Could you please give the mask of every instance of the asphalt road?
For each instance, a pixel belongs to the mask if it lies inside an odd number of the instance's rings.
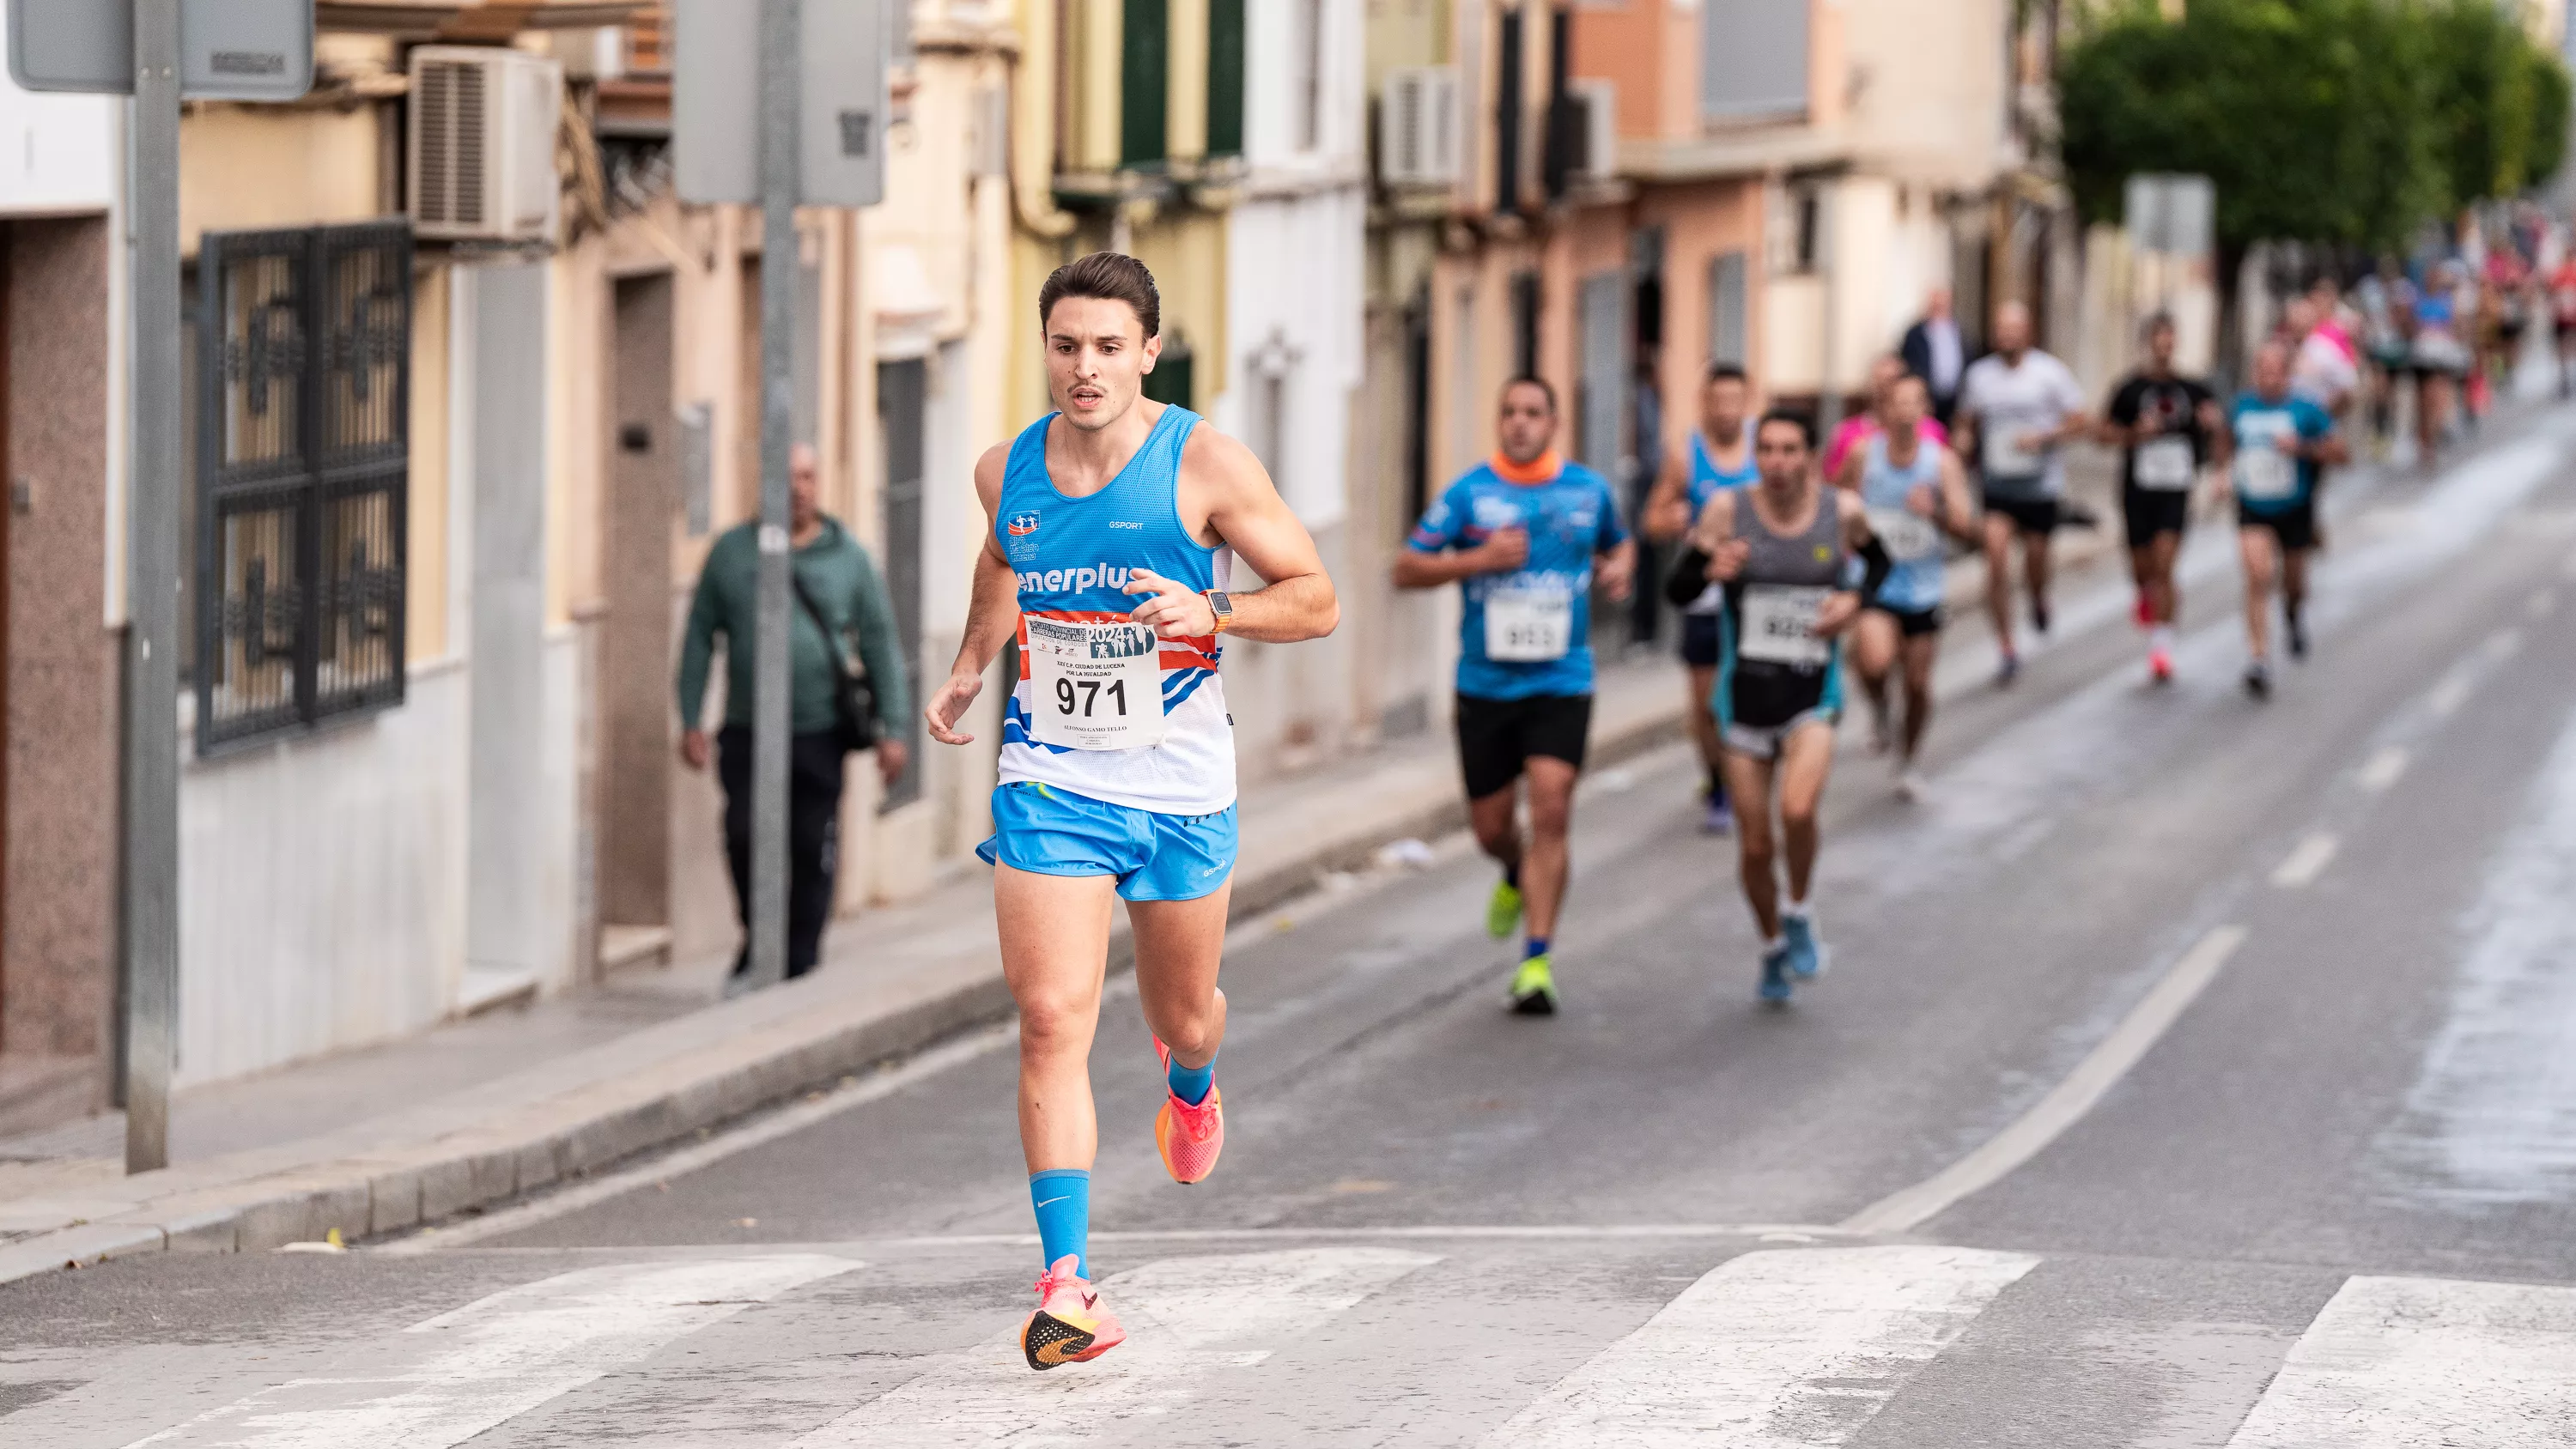
[[[2341,493],[2314,614],[2318,650],[2259,705],[2242,694],[2229,531],[2198,538],[2179,684],[2147,687],[2116,580],[2071,580],[2054,639],[2010,692],[1983,683],[1992,655],[1971,623],[1954,630],[1926,803],[1896,801],[1883,762],[1849,750],[1831,792],[1818,906],[1836,966],[1785,1012],[1754,1004],[1754,945],[1725,843],[1695,834],[1688,762],[1672,750],[1588,782],[1553,1021],[1502,1013],[1508,954],[1479,930],[1489,873],[1451,841],[1430,868],[1370,876],[1239,930],[1227,964],[1229,1155],[1206,1186],[1171,1186],[1150,1144],[1157,1074],[1130,996],[1114,995],[1095,1061],[1105,1147],[1096,1172],[1094,1261],[1133,1338],[1101,1363],[1033,1376],[1007,1347],[1036,1269],[1001,1031],[574,1194],[350,1254],[135,1260],[0,1288],[0,1444],[31,1446],[236,1445],[1339,1444],[2029,1446],[2535,1445],[2576,1442],[2576,630],[2576,412],[2531,416],[2437,478],[2357,481]]]

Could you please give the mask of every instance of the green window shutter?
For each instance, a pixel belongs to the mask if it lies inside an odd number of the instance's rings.
[[[1166,111],[1168,95],[1168,0],[1124,0],[1122,38],[1121,166],[1126,167],[1161,167],[1167,159]]]
[[[1245,0],[1209,0],[1209,70],[1207,89],[1207,154],[1212,157],[1241,155],[1243,150],[1245,79]]]
[[[1157,359],[1155,370],[1144,377],[1142,390],[1144,397],[1160,403],[1194,409],[1193,354],[1188,344],[1177,337],[1166,335],[1164,349]]]

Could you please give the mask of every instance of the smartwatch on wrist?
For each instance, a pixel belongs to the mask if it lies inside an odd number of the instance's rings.
[[[1229,629],[1234,612],[1230,596],[1226,591],[1208,590],[1203,595],[1211,608],[1215,624],[1215,632],[1221,635]]]

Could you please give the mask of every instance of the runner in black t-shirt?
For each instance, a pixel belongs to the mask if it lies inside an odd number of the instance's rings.
[[[2127,538],[2138,595],[2137,620],[2150,634],[2149,673],[2158,684],[2171,681],[2173,628],[2179,607],[2174,565],[2187,524],[2193,488],[2208,454],[2210,431],[2218,416],[2214,396],[2204,384],[2178,375],[2172,366],[2177,336],[2171,317],[2157,313],[2142,329],[2148,359],[2115,392],[2106,411],[2101,440],[2123,449],[2123,496]]]

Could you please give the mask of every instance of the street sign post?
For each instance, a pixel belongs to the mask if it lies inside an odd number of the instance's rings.
[[[315,0],[182,0],[178,21],[180,94],[191,99],[287,101],[307,94],[314,78]],[[9,0],[10,74],[22,89],[133,95],[141,66],[134,0]]]
[[[791,571],[790,468],[795,432],[795,353],[802,252],[794,217],[799,206],[874,206],[884,192],[884,127],[890,107],[887,72],[895,12],[888,0],[762,0],[758,32],[742,24],[740,0],[679,0],[675,8],[674,148],[677,190],[686,203],[759,205],[763,211],[761,471],[753,717],[753,867],[746,912],[750,925],[749,986],[767,987],[785,976],[789,808]]]
[[[126,701],[122,862],[126,1051],[127,1171],[132,1174],[168,1166],[168,1092],[174,1067],[177,1026],[177,641],[180,570],[182,311],[179,227],[179,129],[181,104],[182,0],[131,0],[134,43],[132,153],[128,182],[131,253],[133,444],[128,486],[128,622],[124,652]]]
[[[797,55],[786,72],[764,71],[756,31],[742,23],[739,0],[679,0],[675,8],[674,154],[678,191],[684,202],[763,205],[760,116],[764,73],[790,76],[801,94],[796,203],[809,206],[864,207],[883,199],[886,166],[884,132],[891,107],[888,73],[897,0],[802,0]]]
[[[168,1164],[168,1097],[177,1037],[177,662],[182,466],[182,315],[179,198],[180,122],[182,97],[260,101],[295,100],[312,86],[314,0],[9,0],[10,73],[21,88],[133,96],[127,188],[131,308],[131,459],[127,487],[128,601],[122,663],[124,705],[120,853],[123,1102],[127,1113],[126,1163],[129,1174]]]

